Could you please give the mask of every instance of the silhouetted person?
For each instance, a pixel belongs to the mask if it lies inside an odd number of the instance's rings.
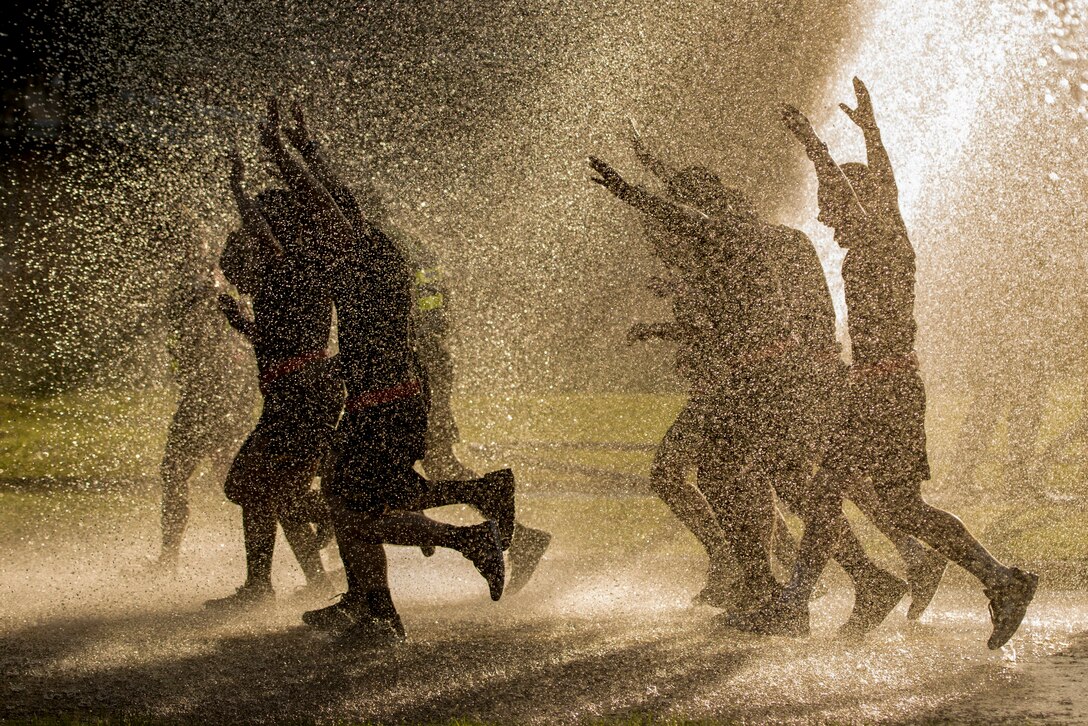
[[[219,262],[226,279],[244,295],[252,295],[253,318],[248,320],[234,299],[227,295],[220,296],[220,306],[232,326],[248,338],[255,351],[264,402],[261,417],[235,459],[224,485],[228,499],[241,506],[248,578],[234,594],[205,603],[210,609],[244,609],[262,605],[274,598],[271,577],[277,522],[279,522],[312,591],[316,593],[331,587],[320,557],[320,543],[311,522],[322,524],[330,517],[326,506],[311,485],[343,407],[343,386],[325,350],[331,333],[332,303],[322,282],[316,262],[301,253],[302,213],[285,191],[273,190],[262,193],[260,207],[243,192],[241,159],[235,153],[231,174],[231,189],[243,219],[243,229],[230,235]]]
[[[820,220],[834,229],[837,243],[847,251],[842,269],[853,355],[849,379],[846,422],[827,462],[844,482],[869,477],[893,522],[900,530],[915,536],[976,576],[986,586],[994,628],[987,645],[994,650],[1004,644],[1017,629],[1036,590],[1038,576],[1000,564],[968,531],[958,518],[923,501],[920,485],[929,477],[924,425],[925,393],[914,348],[916,325],[914,318],[915,256],[898,205],[898,193],[891,165],[882,143],[867,89],[855,78],[857,108],[841,107],[865,134],[868,163],[837,166],[803,114],[788,108],[786,124],[802,143],[815,166],[819,185]],[[808,599],[797,587],[768,609],[786,613]]]
[[[785,354],[793,344],[788,306],[762,246],[759,223],[731,210],[719,184],[707,184],[707,172],[699,170],[686,186],[695,210],[714,210],[709,215],[659,198],[624,181],[609,165],[591,157],[591,164],[599,176],[593,179],[627,203],[664,223],[692,263],[688,267],[696,284],[709,290],[707,297],[721,304],[707,308],[722,357],[718,364],[729,373],[720,391],[733,399],[720,409],[729,416],[716,416],[704,430],[708,442],[701,466],[707,475],[701,486],[718,516],[731,518],[723,527],[729,534],[730,546],[743,572],[736,586],[750,604],[776,597],[780,588],[770,569],[768,537],[773,519],[773,493],[775,488],[806,524],[801,547],[813,549],[812,541],[834,543],[847,525],[841,511],[841,500],[829,489],[806,478],[804,495],[778,484],[788,480],[807,458],[808,433],[793,409],[796,403]]]
[[[166,315],[169,326],[168,348],[172,359],[172,372],[178,388],[177,407],[170,423],[160,470],[162,482],[162,546],[156,565],[168,571],[176,568],[189,514],[189,481],[202,460],[209,457],[217,469],[226,468],[251,420],[255,402],[246,378],[250,364],[235,334],[223,319],[217,304],[217,287],[208,253],[203,244],[188,239],[181,249],[183,260],[175,287],[167,298]]]
[[[514,483],[511,471],[504,470],[467,482],[428,482],[412,468],[425,454],[426,406],[409,337],[412,308],[411,279],[404,255],[382,230],[366,220],[349,190],[328,168],[307,136],[298,112],[295,128],[287,131],[305,163],[295,158],[281,140],[277,103],[270,102],[268,116],[260,126],[260,141],[312,223],[311,253],[323,261],[325,280],[336,306],[340,366],[348,391],[345,411],[334,440],[332,473],[321,485],[332,512],[338,545],[347,575],[348,590],[335,605],[305,613],[302,620],[315,628],[338,631],[354,643],[382,645],[405,637],[388,586],[386,559],[382,544],[449,547],[463,553],[487,580],[492,600],[501,597],[505,573],[502,551],[512,537],[514,516]],[[480,509],[489,519],[480,525],[459,527],[433,521],[414,511],[455,503],[468,503]]]
[[[682,252],[683,246],[670,239],[671,231],[659,220],[649,216],[643,220],[646,237],[669,270],[669,278],[658,280],[650,287],[655,293],[673,300],[673,320],[665,323],[635,325],[627,335],[630,342],[658,339],[677,343],[676,371],[689,387],[689,396],[656,450],[650,474],[650,488],[698,540],[707,552],[709,564],[705,587],[697,594],[694,601],[720,607],[733,606],[736,593],[732,585],[736,564],[721,520],[699,485],[699,464],[708,444],[705,432],[712,418],[726,416],[731,397],[719,390],[717,363],[729,351],[721,351],[708,310],[722,302],[704,297],[710,290],[696,283],[686,274],[693,262]],[[633,127],[632,145],[641,163],[674,191],[681,191],[683,176],[647,150]],[[796,545],[776,509],[772,538],[779,561],[787,567],[792,567]],[[685,469],[696,466],[698,479],[693,484],[685,478]],[[743,502],[733,502],[728,506],[736,512]]]
[[[802,511],[808,507],[809,492],[827,485],[811,481],[811,468],[822,459],[838,414],[842,376],[838,342],[835,336],[835,313],[822,267],[811,241],[800,231],[760,221],[751,202],[739,190],[725,189],[713,173],[696,168],[669,177],[676,194],[705,211],[747,221],[750,233],[756,235],[784,295],[789,311],[792,343],[779,353],[783,364],[781,388],[792,392],[788,409],[799,425],[788,434],[785,451],[793,451],[794,461],[779,461],[775,487],[792,510]],[[842,531],[835,557],[853,579],[858,594],[849,625],[861,631],[875,626],[897,602],[904,587],[902,581],[873,564],[840,513],[833,515]],[[915,576],[926,569],[925,548],[888,525],[870,505],[862,507],[903,550]],[[635,144],[640,160],[657,174],[667,173],[667,166],[648,154],[640,142]],[[744,505],[739,496],[727,500],[734,511]],[[722,301],[706,300],[700,304],[703,309],[719,307]],[[785,630],[807,631],[807,617],[804,627],[789,627]],[[729,626],[737,622],[728,616],[721,621]],[[775,527],[775,535],[786,529],[781,523]],[[752,622],[740,620],[749,629],[757,627]],[[708,195],[700,208],[699,193]],[[791,563],[795,558],[780,557],[780,561]]]

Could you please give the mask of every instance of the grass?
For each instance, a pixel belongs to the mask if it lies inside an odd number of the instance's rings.
[[[455,400],[463,441],[481,445],[485,459],[491,446],[501,456],[514,456],[532,490],[585,491],[593,496],[533,500],[545,519],[559,518],[571,528],[600,528],[593,545],[610,551],[646,542],[684,542],[666,509],[651,496],[611,498],[609,486],[631,491],[632,482],[647,475],[653,451],[642,448],[658,441],[682,405],[680,395],[577,394],[468,397]],[[157,389],[146,391],[92,391],[39,400],[0,398],[0,484],[0,525],[5,543],[24,541],[52,528],[77,533],[91,515],[111,521],[149,506],[173,401],[172,390]],[[925,490],[959,514],[1002,554],[1018,561],[1038,561],[1040,552],[1052,560],[1088,562],[1088,537],[1084,536],[1080,501],[1028,500],[1015,491],[976,496],[954,491],[938,476]],[[1055,438],[1080,415],[1082,402],[1071,385],[1052,391],[1041,434],[1044,441]],[[929,433],[938,475],[947,452],[941,450],[960,424],[962,412],[946,402],[943,410],[931,411]],[[1080,466],[1062,465],[1051,468],[1044,489],[1059,496],[1085,492]],[[976,482],[1003,480],[1004,431],[999,430],[987,458],[975,473]],[[119,483],[142,482],[144,495],[127,497]],[[627,475],[626,483],[594,479],[594,471]],[[66,487],[26,486],[27,482],[68,483]],[[492,466],[494,461],[472,462]]]

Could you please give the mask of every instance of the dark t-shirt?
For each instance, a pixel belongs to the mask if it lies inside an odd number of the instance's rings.
[[[415,356],[410,343],[410,330],[412,311],[412,279],[407,261],[395,243],[379,229],[372,227],[365,233],[357,234],[354,249],[347,251],[342,259],[334,262],[329,271],[328,283],[337,311],[340,365],[350,396],[400,385],[411,379],[416,368]]]
[[[277,362],[326,349],[329,338],[332,318],[332,300],[323,283],[318,265],[296,256],[289,255],[269,261],[259,290],[253,300],[254,323],[257,330],[253,342],[259,369],[262,373]]]

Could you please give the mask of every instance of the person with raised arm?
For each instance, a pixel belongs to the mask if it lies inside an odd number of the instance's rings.
[[[707,307],[720,376],[714,394],[729,399],[717,409],[729,415],[712,417],[705,429],[705,448],[701,465],[706,474],[700,485],[719,517],[730,518],[723,527],[742,573],[736,588],[750,607],[777,597],[780,587],[771,572],[767,539],[773,519],[773,491],[777,490],[806,524],[799,557],[822,541],[836,542],[846,525],[836,493],[802,478],[803,493],[784,483],[796,481],[794,470],[808,458],[809,433],[801,424],[803,417],[792,410],[797,404],[787,354],[795,344],[787,299],[768,258],[759,220],[730,205],[719,184],[703,184],[705,172],[685,181],[693,208],[658,197],[627,182],[607,163],[591,157],[590,163],[599,176],[592,179],[622,200],[662,223],[674,238],[669,251],[686,257],[685,267],[696,285],[705,286],[707,299],[717,304]]]
[[[327,177],[325,186],[306,161],[293,156],[281,137],[278,104],[273,100],[260,127],[260,141],[315,226],[309,252],[322,261],[324,282],[336,306],[340,369],[348,390],[345,411],[334,439],[331,472],[321,485],[333,513],[335,531],[348,582],[348,591],[335,604],[303,614],[303,621],[314,628],[339,632],[348,642],[384,646],[406,637],[389,590],[386,558],[382,544],[454,548],[469,559],[486,580],[492,599],[498,600],[504,589],[505,569],[502,550],[512,536],[514,515],[513,475],[508,469],[490,473],[475,481],[456,483],[465,497],[439,497],[412,466],[425,455],[426,403],[409,337],[412,301],[408,266],[402,253],[380,228],[364,217],[345,186]],[[459,527],[434,521],[414,511],[453,503],[470,503],[487,514],[482,524]]]
[[[993,630],[987,644],[990,649],[1000,648],[1016,632],[1037,587],[1037,575],[1001,564],[974,538],[958,518],[927,503],[921,495],[921,484],[930,477],[925,436],[925,391],[914,346],[915,255],[898,204],[898,191],[889,157],[881,139],[868,90],[859,79],[853,79],[857,107],[840,106],[864,133],[868,162],[837,165],[805,117],[795,109],[787,107],[784,120],[815,165],[819,187],[820,220],[834,229],[836,242],[847,251],[842,270],[853,356],[848,382],[845,421],[824,464],[847,492],[860,480],[868,478],[894,526],[922,541],[978,578],[989,596]],[[796,611],[805,598],[801,581],[812,577],[796,569],[792,588],[776,603],[767,608],[767,613]]]
[[[275,597],[270,576],[278,521],[314,595],[327,594],[331,586],[321,560],[319,540],[310,522],[323,523],[329,515],[310,487],[344,404],[342,386],[326,351],[332,322],[332,303],[316,276],[319,271],[313,262],[300,255],[301,212],[285,194],[263,193],[268,215],[243,190],[244,167],[237,150],[231,156],[230,188],[243,222],[242,230],[230,234],[219,262],[224,276],[242,295],[252,296],[253,318],[248,318],[232,296],[220,295],[220,307],[230,324],[249,339],[256,355],[263,405],[260,419],[235,458],[225,482],[226,498],[241,506],[247,570],[246,582],[231,595],[207,601],[207,610],[247,610],[267,604]]]

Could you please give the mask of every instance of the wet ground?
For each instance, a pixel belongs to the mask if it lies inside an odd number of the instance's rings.
[[[286,558],[277,560],[276,582],[280,597],[275,609],[250,618],[218,618],[200,610],[203,599],[228,592],[240,579],[241,561],[229,509],[197,517],[177,578],[155,578],[135,572],[154,532],[153,521],[98,532],[98,541],[56,531],[10,549],[0,570],[0,719],[65,715],[202,722],[363,721],[445,722],[454,718],[547,723],[602,719],[672,718],[785,722],[1088,721],[1088,639],[1088,593],[1042,592],[1018,635],[1003,652],[987,651],[986,599],[963,578],[952,576],[921,623],[907,624],[903,606],[862,645],[838,642],[833,633],[849,609],[849,592],[835,574],[828,581],[831,593],[814,606],[814,637],[803,641],[741,637],[712,628],[712,610],[687,605],[700,583],[701,561],[637,540],[623,556],[612,547],[596,547],[584,524],[568,531],[553,515],[529,522],[554,528],[557,540],[530,587],[496,605],[467,561],[448,551],[426,560],[416,551],[397,547],[391,557],[394,593],[410,634],[408,643],[387,652],[344,647],[302,629],[297,615],[314,604],[289,595],[302,582]],[[579,511],[591,520],[596,509],[587,498],[569,497],[556,511]]]

